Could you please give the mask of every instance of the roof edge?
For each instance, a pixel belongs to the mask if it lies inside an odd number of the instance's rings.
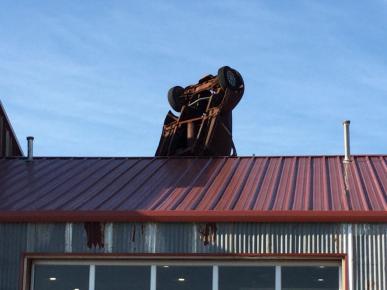
[[[345,155],[334,154],[332,155],[328,154],[326,155],[265,155],[259,156],[255,155],[251,156],[191,156],[129,156],[34,156],[34,159],[39,160],[59,160],[57,159],[65,160],[69,160],[74,159],[78,160],[89,159],[99,159],[103,160],[114,159],[142,159],[146,160],[157,159],[213,159],[220,159],[227,158],[231,159],[246,158],[324,158],[335,158],[335,157],[343,159]],[[351,157],[355,158],[362,157],[387,157],[387,153],[376,154],[372,153],[373,154],[351,154]],[[4,159],[17,160],[25,159],[25,156],[11,156],[0,158],[0,159]]]
[[[56,211],[0,211],[0,222],[6,223],[19,222],[37,222],[41,223],[54,222],[161,222],[165,223],[174,222],[256,222],[260,223],[267,222],[283,223],[292,222],[306,223],[323,222],[335,223],[344,222],[353,223],[358,222],[387,223],[387,211],[293,211],[229,211],[198,211],[194,210],[190,211],[152,211],[148,210],[140,211]]]

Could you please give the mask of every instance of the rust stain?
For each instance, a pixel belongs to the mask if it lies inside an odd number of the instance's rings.
[[[201,225],[199,228],[200,240],[204,242],[202,243],[206,246],[211,243],[211,244],[215,244],[216,242],[217,228],[216,223],[208,223]]]
[[[131,241],[134,242],[135,242],[136,234],[136,224],[132,224],[131,229]]]
[[[139,226],[137,224],[133,223],[131,226],[130,238],[131,242],[135,242],[137,234],[137,229],[135,229]],[[143,224],[141,224],[140,229],[139,228],[141,236],[144,236],[145,230],[145,225]]]
[[[103,248],[104,246],[104,224],[99,222],[86,222],[84,225],[85,230],[87,235],[87,244],[88,248],[96,247]]]

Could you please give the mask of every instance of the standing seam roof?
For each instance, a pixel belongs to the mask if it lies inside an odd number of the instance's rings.
[[[143,220],[184,221],[209,220],[220,221],[349,221],[354,220],[387,221],[387,155],[353,156],[353,161],[346,166],[342,164],[343,156],[235,157],[203,158],[36,158],[30,163],[24,158],[12,158],[0,159],[0,221],[48,220],[113,220],[118,221]]]

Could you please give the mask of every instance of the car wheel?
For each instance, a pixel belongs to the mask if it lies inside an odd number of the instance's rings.
[[[225,67],[221,67],[218,71],[218,77],[219,83],[223,90],[230,89],[235,90],[239,88],[243,81],[241,78],[240,74],[235,70],[227,66],[223,66]]]
[[[168,94],[168,101],[170,105],[175,111],[180,112],[183,105],[183,100],[182,96],[184,92],[184,88],[183,88],[180,86],[176,86],[169,89]]]

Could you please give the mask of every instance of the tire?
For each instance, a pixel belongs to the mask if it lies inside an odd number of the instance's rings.
[[[224,112],[228,112],[234,109],[241,99],[244,93],[244,82],[242,77],[240,73],[237,71],[228,67],[224,67],[219,69],[218,76],[221,87],[225,90],[227,88],[228,88],[234,91],[231,95],[225,96],[225,98],[223,101],[223,108]],[[232,71],[234,74],[237,86],[235,88],[234,86],[230,86],[230,84],[229,83],[227,87],[227,80],[228,79],[219,77],[219,76],[223,75],[223,76],[227,74],[227,70]]]
[[[180,97],[182,96],[184,92],[184,88],[183,88],[180,86],[176,86],[169,89],[168,94],[168,101],[170,105],[176,112],[180,112],[183,105],[183,99]]]
[[[227,66],[223,66],[225,67],[221,67],[218,71],[218,77],[219,83],[222,89],[226,90],[227,89],[237,90],[239,87],[243,82],[243,81],[239,73],[235,70]]]
[[[238,86],[239,88],[242,84],[244,88],[244,81],[241,75],[238,71],[234,70],[237,76],[238,82]]]

